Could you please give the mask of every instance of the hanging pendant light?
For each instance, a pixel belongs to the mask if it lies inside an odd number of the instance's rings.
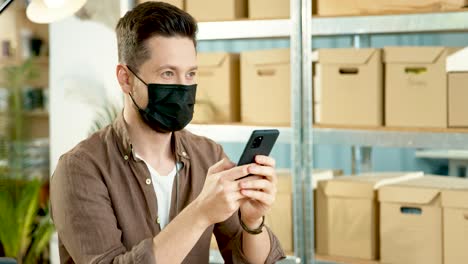
[[[51,23],[72,15],[79,10],[86,4],[86,0],[31,0],[27,8],[26,12],[28,19],[33,22],[42,24]]]

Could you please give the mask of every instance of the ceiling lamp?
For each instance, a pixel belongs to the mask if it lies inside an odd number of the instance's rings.
[[[26,12],[28,19],[34,22],[42,24],[55,22],[64,18],[72,15],[79,10],[86,4],[86,0],[31,0],[27,8]]]

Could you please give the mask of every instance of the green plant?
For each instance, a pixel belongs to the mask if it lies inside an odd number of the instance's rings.
[[[12,128],[11,139],[14,141],[22,139],[23,133],[23,122],[22,99],[22,90],[25,85],[29,82],[39,77],[39,71],[37,67],[34,63],[33,58],[25,60],[21,65],[14,65],[6,67],[5,68],[3,73],[6,81],[5,84],[10,90],[10,99],[11,105],[10,110],[12,117],[14,121],[14,125]]]
[[[92,123],[91,127],[88,133],[89,134],[91,134],[99,130],[112,123],[121,111],[121,107],[114,103],[108,101],[98,110],[95,118]]]
[[[6,256],[16,258],[18,263],[37,263],[40,256],[46,248],[54,229],[53,225],[50,219],[48,206],[41,208],[39,202],[39,196],[42,184],[39,180],[29,181],[21,181],[9,179],[2,179],[0,182],[0,239]]]

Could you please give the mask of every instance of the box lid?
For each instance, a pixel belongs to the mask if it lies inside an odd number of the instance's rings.
[[[447,58],[446,67],[446,71],[449,72],[468,72],[468,47],[465,48],[448,56]]]
[[[290,49],[274,49],[270,50],[247,51],[241,53],[241,60],[249,64],[261,66],[262,65],[286,64],[290,64]]]
[[[222,65],[229,55],[229,53],[198,53],[197,58],[198,66],[201,67],[218,67]]]
[[[322,189],[326,196],[333,197],[349,197],[367,199],[373,199],[375,196],[375,191],[376,187],[387,181],[400,178],[404,176],[409,175],[404,173],[378,173],[376,174],[369,174],[357,176],[350,176],[340,177],[333,180],[324,181],[319,183],[320,188]]]
[[[438,198],[442,190],[448,190],[453,189],[460,185],[462,179],[453,178],[446,176],[439,176],[429,175],[421,178],[382,187],[379,191],[379,201],[383,202],[404,203],[427,204],[431,203],[434,199]]]
[[[365,64],[377,53],[381,54],[379,49],[369,48],[358,49],[350,48],[346,48],[344,49],[322,49],[318,50],[318,62],[322,64],[338,64],[342,65],[347,64]]]
[[[278,192],[289,192],[293,191],[292,188],[292,180],[291,176],[292,172],[288,169],[278,169],[276,172],[278,179],[277,188]],[[321,181],[332,179],[337,175],[341,175],[341,171],[336,170],[316,169],[312,171],[312,182],[311,184],[313,189],[316,189],[317,183]]]
[[[452,208],[457,208],[468,209],[468,187],[467,189],[459,190],[446,190],[442,192],[442,205],[443,207]]]
[[[417,63],[428,64],[436,62],[441,55],[446,51],[447,47],[384,47],[384,62],[389,63]]]

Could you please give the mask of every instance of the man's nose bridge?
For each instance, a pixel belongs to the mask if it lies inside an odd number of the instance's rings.
[[[185,72],[181,72],[177,74],[177,78],[176,80],[178,84],[186,85],[190,84],[186,77],[186,73]]]

